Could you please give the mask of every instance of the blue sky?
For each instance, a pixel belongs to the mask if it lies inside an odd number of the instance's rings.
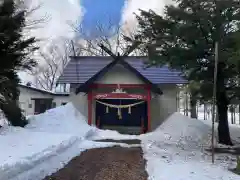
[[[119,26],[122,16],[123,10],[125,3],[126,0],[80,0],[80,5],[84,10],[84,14],[82,18],[81,25],[84,33],[88,32],[88,33],[96,35],[108,34],[111,32],[109,28],[109,26],[111,26],[115,27]],[[103,28],[104,28],[104,32],[95,31],[97,30],[96,26],[100,26],[99,25]]]

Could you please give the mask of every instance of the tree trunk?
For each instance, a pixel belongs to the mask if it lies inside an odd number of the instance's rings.
[[[234,124],[236,124],[236,106],[234,104],[233,114]]]
[[[186,106],[186,116],[188,116],[189,109],[188,108],[189,103],[188,100],[188,94],[186,90],[185,94],[186,102],[185,100]]]
[[[238,123],[240,124],[240,103],[238,107],[239,108],[238,111],[238,117],[239,115],[238,119],[239,117],[238,121],[239,119]]]
[[[199,108],[198,110],[199,107],[197,102],[196,107],[196,114],[198,120]]]
[[[231,104],[230,108],[231,120],[231,124],[234,124],[233,113],[233,106]]]
[[[216,108],[216,117],[215,122],[219,122],[219,117],[217,107]]]
[[[191,118],[197,118],[197,110],[196,109],[197,101],[195,97],[191,95],[190,103],[191,113]]]
[[[204,120],[206,120],[206,104],[204,102]]]
[[[226,94],[226,93],[222,88],[220,92],[217,92],[217,107],[219,119],[218,132],[219,143],[222,144],[229,145],[233,145],[231,140],[230,135],[228,121],[228,100]]]

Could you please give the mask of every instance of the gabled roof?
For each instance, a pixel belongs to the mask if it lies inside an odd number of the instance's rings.
[[[102,70],[113,62],[113,58],[109,56],[79,56],[77,57],[71,57],[71,60],[66,67],[58,80],[58,83],[63,84],[84,84],[90,79]],[[188,82],[185,79],[181,77],[181,72],[174,70],[170,70],[167,66],[159,67],[154,67],[144,68],[146,67],[144,62],[149,59],[146,57],[129,56],[124,59],[125,66],[131,66],[128,68],[132,69],[140,74],[153,84],[184,84]]]
[[[58,82],[60,84],[82,84],[84,83],[93,76],[106,66],[113,61],[113,58],[109,56],[81,56],[77,57],[71,57],[71,61],[68,63],[63,72],[61,76],[59,77]],[[181,73],[178,71],[174,70],[170,70],[167,66],[159,67],[153,67],[145,68],[144,60],[145,62],[147,59],[147,57],[139,57],[129,56],[124,60],[127,62],[139,72],[154,84],[184,84],[188,82],[185,79],[181,77]]]
[[[158,94],[162,94],[162,92],[158,86],[150,81],[133,67],[125,61],[120,58],[121,59],[118,59],[114,60],[107,65],[97,73],[89,79],[84,83],[79,86],[76,90],[76,94],[78,94],[80,92],[87,92],[89,85],[95,82],[98,78],[103,76],[105,74],[112,68],[117,64],[121,64],[122,65],[127,69],[133,73],[140,79],[147,84],[150,84],[153,92],[157,93]]]

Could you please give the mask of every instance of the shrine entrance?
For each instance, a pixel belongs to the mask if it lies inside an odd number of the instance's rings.
[[[96,100],[96,124],[99,128],[106,129],[112,129],[120,131],[121,133],[136,134],[145,133],[148,124],[147,121],[147,105],[146,101],[133,99],[104,99],[100,100]]]
[[[88,93],[88,122],[91,126],[92,122],[99,128],[116,130],[122,133],[127,133],[127,132],[136,134],[145,133],[151,128],[150,119],[150,112],[151,90],[151,86],[143,84],[135,85],[131,85],[121,84],[123,85],[115,84],[92,84],[91,89]],[[94,106],[96,111],[92,112]],[[92,120],[93,116],[94,118],[93,122]],[[124,90],[127,89],[127,91]]]

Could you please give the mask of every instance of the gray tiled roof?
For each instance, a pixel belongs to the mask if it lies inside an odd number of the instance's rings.
[[[83,57],[76,57],[72,58],[72,59],[65,68],[62,74],[58,80],[58,83],[84,83],[97,73],[108,64],[112,62],[113,60],[111,57],[85,56]],[[169,70],[169,68],[165,66],[163,67],[157,67],[143,68],[145,67],[144,62],[146,59],[145,57],[132,57],[130,56],[125,59],[126,63],[127,62],[144,76],[154,84],[181,84],[186,83],[186,79],[185,81],[181,76],[179,71]]]

